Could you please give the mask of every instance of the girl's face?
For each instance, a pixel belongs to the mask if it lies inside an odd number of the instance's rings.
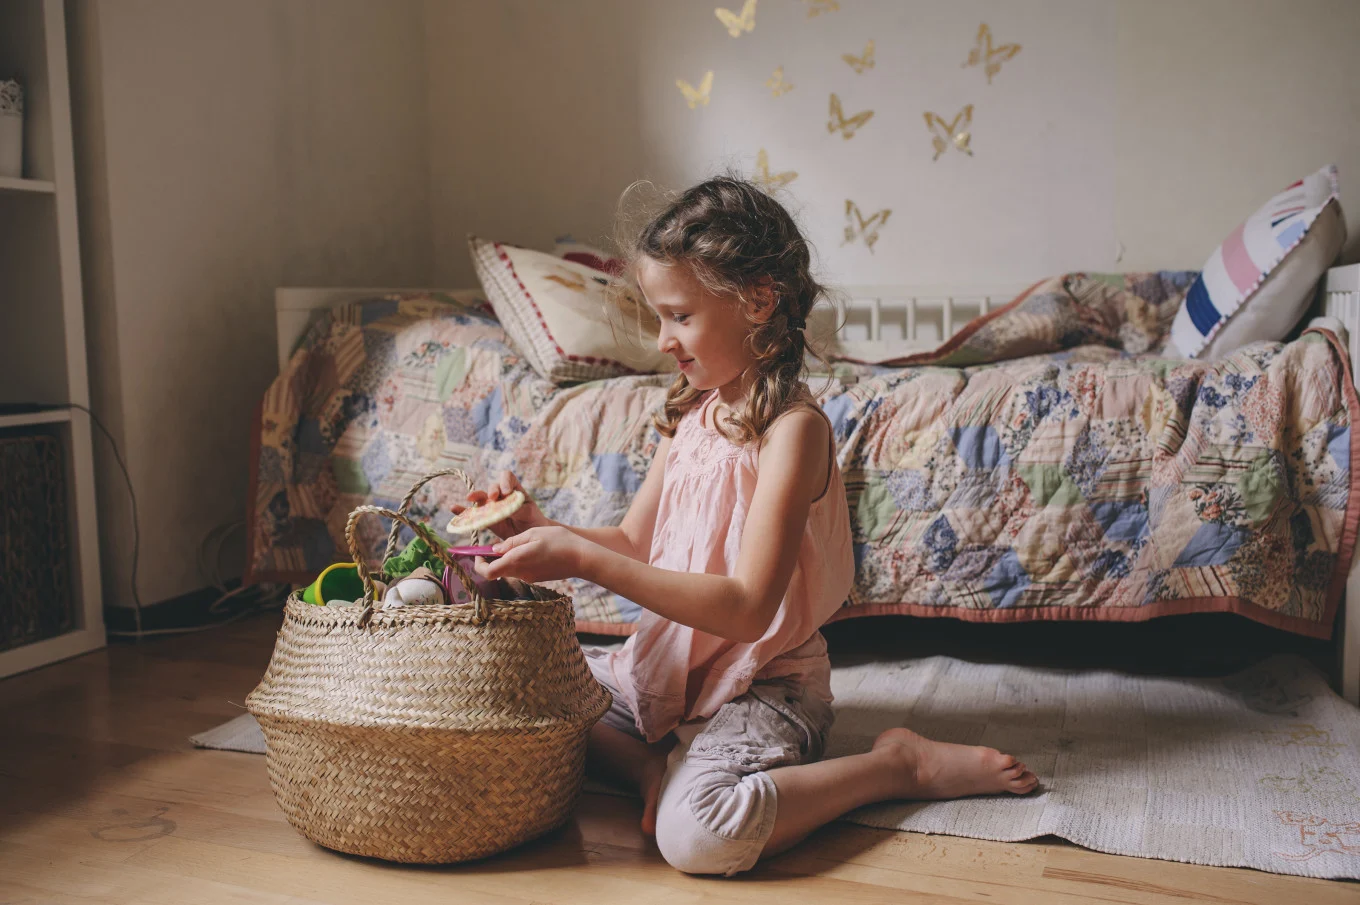
[[[751,327],[740,312],[738,300],[715,295],[703,286],[686,266],[664,265],[643,256],[637,268],[638,283],[648,304],[660,316],[659,351],[674,356],[691,386],[701,391],[730,386],[736,397],[740,379],[753,362],[743,343]]]

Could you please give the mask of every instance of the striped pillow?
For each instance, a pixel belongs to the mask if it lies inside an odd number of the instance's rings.
[[[1214,251],[1190,289],[1171,329],[1171,343],[1183,356],[1215,359],[1254,341],[1281,341],[1308,309],[1315,284],[1340,251],[1346,234],[1339,206],[1336,167],[1328,166],[1283,190],[1247,219]]]

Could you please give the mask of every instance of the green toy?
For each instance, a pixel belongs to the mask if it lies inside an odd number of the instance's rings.
[[[304,602],[323,606],[334,600],[355,601],[363,597],[364,591],[362,581],[353,562],[334,563],[319,574],[316,580],[304,590],[302,597]],[[443,575],[444,566],[423,538],[417,535],[402,552],[385,560],[383,570],[386,578],[393,582],[407,576],[424,566],[437,575]],[[386,589],[386,582],[375,581],[376,598],[381,599]]]
[[[329,600],[357,600],[363,596],[363,585],[357,571],[357,566],[352,562],[334,563],[322,571],[315,581],[305,589],[302,596],[304,601],[311,604],[326,605]]]
[[[408,576],[421,566],[427,568],[436,574],[442,574],[444,566],[421,536],[417,535],[404,550],[384,562],[383,572],[393,581]]]

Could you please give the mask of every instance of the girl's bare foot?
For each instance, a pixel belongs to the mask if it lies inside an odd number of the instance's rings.
[[[644,802],[644,810],[641,822],[641,828],[645,834],[654,836],[656,831],[656,813],[660,787],[667,765],[667,755],[653,755],[646,760],[641,769],[641,777],[639,783],[639,790]]]
[[[905,728],[892,728],[881,733],[873,744],[873,751],[881,754],[900,781],[896,789],[899,799],[947,799],[975,795],[1002,793],[1027,794],[1038,785],[1038,777],[1015,758],[991,748],[933,741]]]

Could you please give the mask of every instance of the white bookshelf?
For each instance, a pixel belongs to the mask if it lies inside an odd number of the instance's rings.
[[[21,178],[5,177],[0,177],[0,192],[34,192],[51,194],[55,193],[55,185],[52,181]]]
[[[99,561],[91,425],[88,415],[69,404],[90,405],[77,222],[67,49],[63,0],[1,0],[0,5],[0,78],[19,77],[25,89],[24,170],[21,178],[0,178],[0,406],[32,402],[53,408],[9,413],[0,407],[0,435],[40,429],[60,438],[65,470],[75,628],[65,634],[0,653],[0,678],[93,650],[105,645]]]

